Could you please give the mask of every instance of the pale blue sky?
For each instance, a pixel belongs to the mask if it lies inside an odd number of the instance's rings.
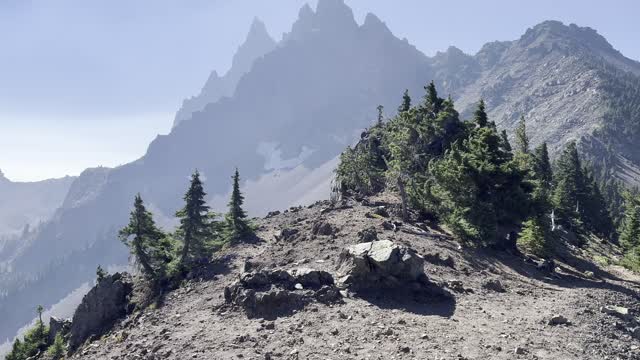
[[[143,154],[149,142],[159,133],[168,133],[175,112],[184,98],[196,94],[212,69],[222,74],[228,69],[233,53],[243,40],[254,15],[262,18],[273,38],[280,39],[282,33],[288,31],[304,1],[300,0],[265,1],[261,0],[0,0],[0,167],[9,178],[16,180],[34,180],[79,173],[88,166],[113,166],[133,160]],[[593,27],[628,57],[640,60],[640,23],[636,20],[640,10],[640,2],[629,0],[594,1],[590,0],[540,0],[532,1],[494,0],[477,1],[383,0],[347,0],[360,23],[368,11],[377,14],[399,38],[405,37],[429,56],[452,45],[473,54],[487,41],[516,39],[529,27],[549,19]],[[315,1],[308,1],[315,8]]]

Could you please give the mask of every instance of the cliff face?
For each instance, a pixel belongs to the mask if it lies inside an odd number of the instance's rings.
[[[450,94],[467,116],[480,98],[486,99],[490,117],[505,129],[512,130],[521,114],[527,119],[533,145],[547,141],[555,154],[570,139],[579,139],[586,157],[606,167],[609,173],[633,184],[640,173],[640,149],[636,144],[640,130],[638,63],[623,57],[593,30],[549,21],[528,30],[520,39],[510,42],[495,42],[485,45],[477,55],[468,55],[453,47],[429,59],[406,41],[396,38],[381,20],[369,14],[361,26],[355,22],[351,9],[339,0],[320,0],[315,10],[305,6],[289,32],[275,48],[259,24],[252,27],[246,48],[241,48],[234,63],[234,90],[225,97],[217,93],[217,85],[207,85],[200,96],[193,108],[183,107],[181,119],[169,135],[156,137],[143,158],[112,170],[88,171],[77,180],[62,208],[33,236],[27,248],[11,263],[13,274],[0,274],[0,288],[7,289],[7,295],[0,299],[0,318],[9,319],[0,331],[0,338],[9,336],[28,319],[37,303],[52,304],[83,281],[93,278],[96,265],[127,263],[126,249],[116,240],[116,231],[125,223],[134,195],[139,192],[163,224],[170,224],[188,183],[188,176],[196,167],[203,174],[210,202],[224,206],[230,186],[229,176],[237,165],[245,182],[248,208],[254,214],[326,197],[336,157],[376,119],[376,105],[384,104],[387,117],[394,114],[404,90],[408,88],[415,102],[420,101],[424,85],[433,79],[443,94]],[[249,45],[254,37],[264,47]]]

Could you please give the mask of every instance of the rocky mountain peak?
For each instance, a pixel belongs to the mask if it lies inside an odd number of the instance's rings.
[[[560,21],[550,20],[541,23],[527,30],[523,36],[517,41],[522,45],[528,45],[538,43],[552,43],[560,45],[565,45],[573,47],[582,47],[594,50],[613,52],[618,53],[607,40],[593,29],[588,27],[581,27],[574,24],[566,25]]]
[[[238,49],[233,58],[232,66],[232,70],[238,70],[243,73],[249,70],[254,60],[274,48],[276,43],[269,34],[264,23],[256,17],[253,21],[245,41]]]
[[[379,18],[375,15],[371,13],[367,13],[365,20],[361,28],[367,31],[371,31],[383,33],[388,34],[392,34],[386,24]]]
[[[354,32],[358,27],[351,8],[345,4],[343,0],[318,0],[315,13],[307,3],[300,9],[298,18],[293,25],[290,33],[284,35],[283,40],[296,39],[300,39],[304,37],[308,34],[320,31],[333,34],[348,35]]]
[[[333,23],[338,26],[343,25],[356,25],[352,9],[345,4],[343,0],[319,0],[316,9],[316,17],[320,24],[317,25]]]

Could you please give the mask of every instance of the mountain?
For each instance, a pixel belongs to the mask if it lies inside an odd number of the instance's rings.
[[[232,96],[241,77],[249,71],[254,61],[274,49],[277,43],[269,36],[265,24],[256,17],[252,23],[248,34],[245,41],[238,49],[233,58],[231,67],[227,73],[220,77],[215,70],[211,73],[200,93],[196,96],[184,100],[182,106],[176,114],[174,121],[174,127],[179,123],[190,118],[194,112],[201,111],[207,104],[215,102],[224,97]]]
[[[521,114],[528,119],[533,142],[549,141],[554,154],[568,139],[580,139],[583,153],[609,175],[634,183],[640,162],[637,145],[638,132],[638,64],[617,52],[594,30],[553,22],[541,23],[514,41],[488,43],[478,54],[468,55],[453,47],[431,58],[424,55],[407,41],[398,39],[379,18],[369,13],[361,26],[354,20],[352,10],[340,0],[319,0],[316,9],[303,7],[296,22],[278,45],[258,58],[238,81],[232,94],[197,108],[188,121],[178,121],[169,135],[157,136],[141,159],[117,168],[88,170],[73,183],[63,207],[30,239],[29,244],[11,264],[12,273],[0,273],[0,288],[6,289],[0,301],[1,338],[10,336],[31,317],[36,304],[51,305],[83,282],[92,279],[97,265],[126,264],[127,253],[116,237],[117,230],[125,223],[135,194],[140,193],[162,225],[172,226],[191,172],[197,168],[203,175],[208,198],[217,210],[223,210],[230,187],[230,176],[236,165],[240,170],[250,212],[255,215],[299,203],[307,203],[327,196],[336,157],[375,121],[377,104],[385,105],[385,115],[394,114],[404,90],[408,88],[415,102],[420,101],[424,85],[432,80],[456,101],[456,107],[467,114],[481,97],[487,101],[490,117],[510,131]]]
[[[462,112],[468,115],[480,96],[485,99],[490,116],[501,127],[512,133],[520,117],[525,116],[534,146],[544,141],[548,143],[552,154],[556,154],[569,140],[578,140],[585,155],[608,176],[616,177],[630,184],[640,184],[640,153],[634,144],[640,134],[640,99],[638,91],[640,87],[640,63],[626,58],[612,47],[607,41],[594,30],[573,25],[568,26],[556,21],[547,21],[528,30],[520,39],[510,42],[491,43],[484,46],[474,57],[457,55],[464,68],[480,68],[477,72],[467,71],[461,76],[465,79],[474,78],[468,84],[454,89],[455,98],[459,107],[467,110]]]
[[[50,219],[55,210],[61,205],[74,178],[69,176],[59,179],[53,179],[35,182],[13,182],[6,178],[0,170],[0,204],[0,238],[19,235],[24,231],[26,226],[33,228],[37,227],[40,223]]]

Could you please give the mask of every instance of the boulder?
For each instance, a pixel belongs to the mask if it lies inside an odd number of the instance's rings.
[[[334,235],[337,231],[333,225],[327,222],[323,221],[318,221],[313,224],[312,229],[312,234],[315,235],[320,235],[327,236]]]
[[[567,318],[561,315],[555,315],[548,321],[548,325],[554,326],[559,325],[564,325],[569,324],[569,322]]]
[[[127,313],[129,303],[128,299],[133,287],[133,283],[131,277],[125,273],[117,273],[107,276],[96,284],[84,297],[74,314],[70,331],[69,345],[71,350],[75,350],[79,346],[87,339],[94,335],[99,335],[106,329],[111,326],[113,322]]]
[[[377,235],[377,231],[372,227],[368,227],[358,232],[358,236],[361,242],[372,242],[378,240]]]
[[[427,280],[423,267],[425,261],[410,248],[398,245],[388,240],[377,241],[362,243],[348,247],[340,256],[339,265],[340,282],[352,288],[362,288],[383,286],[396,287],[403,283]]]
[[[506,292],[505,288],[504,287],[500,281],[496,279],[491,279],[486,281],[485,281],[482,286],[484,288],[491,291],[502,293]]]
[[[327,272],[308,268],[297,268],[289,271],[279,270],[264,270],[256,272],[242,274],[239,280],[224,289],[225,303],[230,306],[242,308],[249,317],[275,318],[281,315],[288,314],[294,310],[299,309],[314,301],[325,303],[332,303],[340,300],[341,294],[334,284],[333,276]]]
[[[71,326],[71,319],[62,319],[52,316],[49,322],[49,327],[48,340],[50,344],[53,344],[57,335],[59,334],[64,337],[69,331]]]
[[[276,233],[275,237],[276,241],[290,241],[295,239],[299,233],[298,229],[285,228]]]
[[[449,296],[442,289],[429,281],[424,271],[424,260],[414,250],[404,246],[396,244],[388,240],[382,240],[354,245],[347,248],[340,255],[338,272],[340,276],[338,286],[343,289],[347,288],[352,291],[365,293],[369,291],[392,290],[391,294],[404,294],[408,293],[419,299],[435,296]]]

